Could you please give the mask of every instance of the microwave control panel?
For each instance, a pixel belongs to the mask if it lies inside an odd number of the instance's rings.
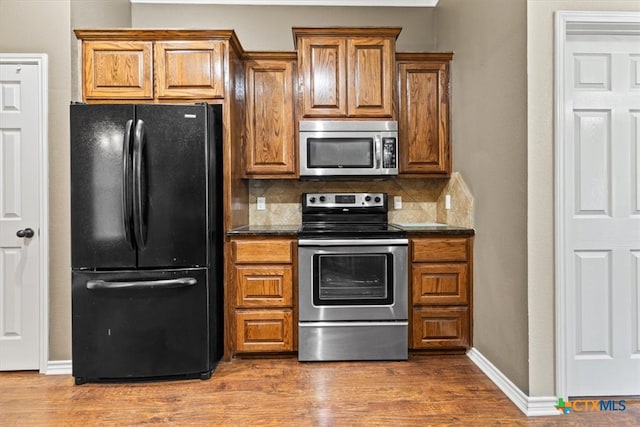
[[[396,168],[397,166],[396,151],[397,141],[395,137],[382,137],[383,161],[383,168],[388,169]]]

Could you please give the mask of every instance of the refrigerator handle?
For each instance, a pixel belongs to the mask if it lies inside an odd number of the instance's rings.
[[[134,132],[133,146],[133,225],[135,238],[138,249],[144,248],[146,244],[147,230],[145,219],[145,198],[146,200],[143,163],[146,139],[145,135],[144,122],[141,120],[137,120]]]
[[[125,131],[123,141],[123,166],[122,189],[123,220],[124,224],[124,231],[126,242],[128,243],[129,247],[133,249],[132,215],[132,199],[131,190],[132,186],[131,177],[131,135],[133,124],[133,120],[127,120],[125,127]]]
[[[86,286],[87,290],[109,290],[122,289],[133,290],[156,289],[166,289],[186,287],[195,285],[197,283],[197,279],[190,277],[184,277],[182,278],[145,281],[113,281],[93,280],[87,281]]]

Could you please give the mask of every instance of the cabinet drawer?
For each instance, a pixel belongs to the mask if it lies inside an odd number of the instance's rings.
[[[234,259],[236,263],[250,263],[254,264],[261,263],[292,263],[293,259],[293,244],[292,240],[278,239],[272,240],[259,240],[243,241],[239,240],[233,242]]]
[[[412,251],[412,262],[455,262],[457,261],[462,262],[467,260],[467,239],[463,238],[426,238],[422,239],[411,239]]]
[[[237,281],[237,288],[236,303],[237,307],[291,307],[292,303],[293,276],[291,265],[246,266],[242,265],[235,268]]]
[[[413,315],[412,348],[417,349],[432,349],[465,348],[469,346],[470,342],[470,333],[469,312],[467,307],[418,307],[413,309]]]
[[[468,268],[466,263],[450,263],[448,264],[413,264],[412,269],[412,300],[413,304],[444,304],[448,305],[461,304],[467,304],[469,300],[468,295]]]
[[[237,351],[242,352],[281,352],[293,350],[293,321],[292,310],[288,309],[273,309],[271,310],[240,310],[236,312],[236,339]]]

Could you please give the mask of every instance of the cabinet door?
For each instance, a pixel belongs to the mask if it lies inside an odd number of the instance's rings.
[[[470,342],[470,332],[469,311],[467,307],[449,307],[445,308],[425,306],[426,307],[414,307],[413,312],[412,348],[417,349],[440,349],[465,348],[469,346]]]
[[[436,62],[409,62],[399,64],[399,145],[400,157],[399,174],[407,176],[413,174],[419,176],[448,176],[451,172],[449,133],[448,67],[448,63]]]
[[[238,265],[234,268],[237,280],[236,297],[236,307],[241,308],[264,307],[291,307],[292,303],[293,275],[291,265]]]
[[[468,269],[466,263],[449,263],[447,264],[413,264],[412,269],[412,300],[414,305],[421,304],[468,304],[469,300],[468,295]]]
[[[253,177],[267,177],[287,175],[295,178],[295,133],[293,75],[294,61],[255,60],[246,63],[246,121],[245,125],[246,149],[246,175]]]
[[[186,98],[199,98],[204,99],[224,97],[224,58],[225,46],[223,41],[164,41],[155,43],[155,68],[157,84],[157,95],[158,99],[169,98],[175,99]]]
[[[153,98],[152,62],[152,43],[141,41],[134,42],[122,41],[111,42],[103,41],[89,41],[83,43],[83,89],[85,99],[122,99],[141,100]]]
[[[348,117],[391,117],[393,101],[394,65],[394,53],[392,40],[387,38],[362,38],[348,39],[348,78],[347,82],[348,92]]]
[[[264,310],[241,310],[236,311],[236,339],[237,351],[242,352],[268,352],[273,351],[278,352],[293,351],[293,319],[292,310],[288,309],[266,309]]]
[[[346,42],[344,38],[325,37],[301,38],[299,45],[300,52],[299,63],[302,80],[302,96],[303,100],[302,113],[303,117],[347,117],[346,62]]]

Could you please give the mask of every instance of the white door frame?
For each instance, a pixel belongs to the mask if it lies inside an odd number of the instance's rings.
[[[39,153],[36,166],[41,170],[39,186],[40,197],[39,204],[39,216],[40,262],[38,311],[40,316],[39,322],[40,326],[39,349],[39,373],[46,373],[49,359],[49,206],[48,135],[48,56],[44,54],[26,54],[10,53],[8,54],[0,54],[0,64],[35,64],[38,68],[38,89],[39,99],[37,108],[39,117],[38,141]]]
[[[564,183],[565,170],[564,165],[565,160],[563,147],[564,143],[565,127],[564,76],[568,66],[565,62],[565,48],[567,36],[572,34],[587,35],[639,35],[638,26],[640,22],[640,13],[634,12],[611,12],[597,11],[593,12],[571,11],[557,11],[555,18],[555,93],[554,97],[555,113],[554,140],[555,150],[555,198],[554,202],[555,226],[555,310],[556,320],[555,324],[556,340],[556,395],[567,399],[567,343],[568,333],[566,329],[568,324],[566,304],[568,303],[568,297],[563,279],[568,267],[564,262],[564,252],[566,245],[564,235],[566,228],[564,202],[565,198]]]

